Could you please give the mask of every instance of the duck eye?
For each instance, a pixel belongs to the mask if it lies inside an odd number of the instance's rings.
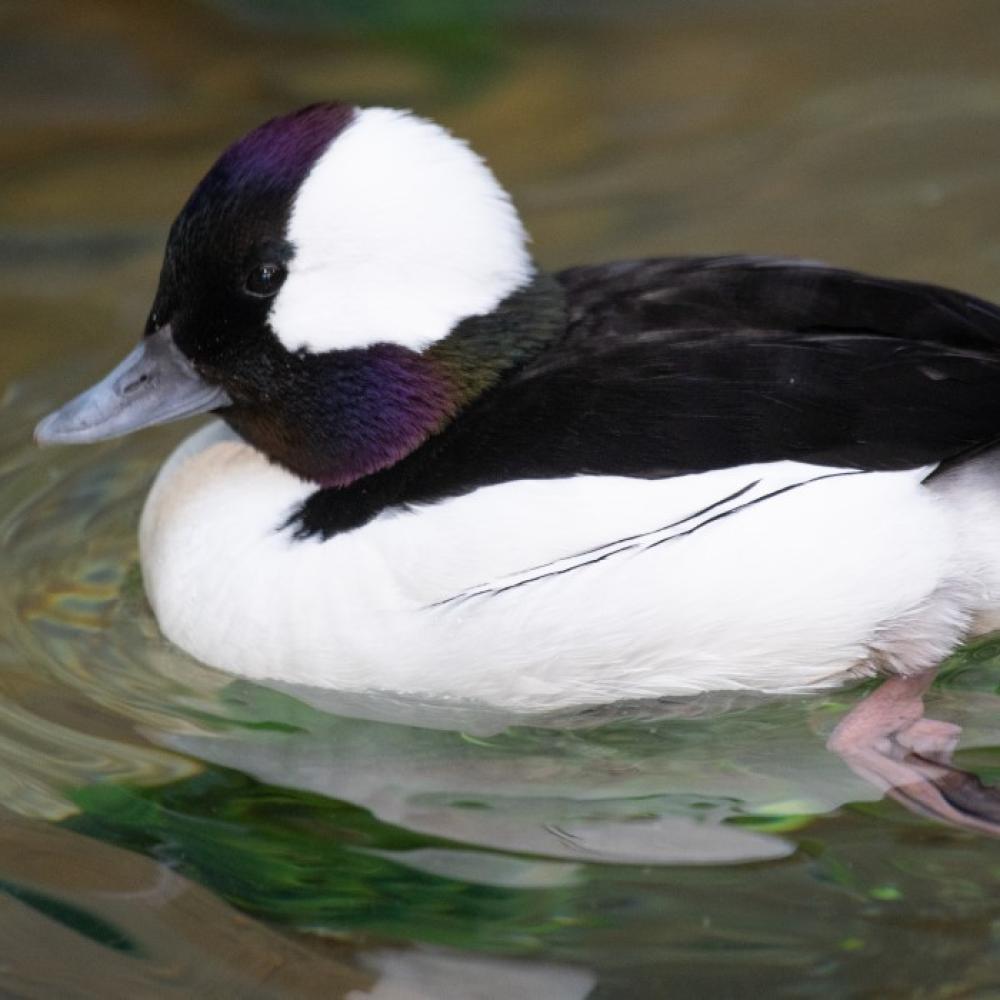
[[[245,290],[252,295],[266,297],[273,295],[278,291],[286,276],[286,270],[281,264],[273,263],[265,263],[254,266],[249,272],[245,280]]]

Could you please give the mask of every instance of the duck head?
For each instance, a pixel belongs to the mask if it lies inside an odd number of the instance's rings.
[[[520,221],[509,199],[484,163],[463,143],[432,123],[395,110],[323,103],[265,123],[227,149],[192,193],[170,230],[158,288],[140,345],[101,382],[43,420],[35,431],[39,443],[93,442],[206,411],[216,411],[246,440],[293,473],[325,485],[342,485],[397,462],[437,431],[524,352],[519,342],[472,336],[468,325],[531,287],[536,277]]]

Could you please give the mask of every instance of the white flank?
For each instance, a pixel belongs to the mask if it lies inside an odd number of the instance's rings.
[[[434,698],[469,699],[519,711],[546,710],[587,703],[735,688],[788,691],[833,684],[876,663],[894,670],[928,667],[962,637],[970,614],[997,600],[995,562],[990,572],[964,518],[967,488],[946,480],[933,490],[920,482],[926,471],[837,475],[835,470],[784,462],[660,480],[584,476],[503,484],[407,513],[390,513],[327,542],[298,542],[277,527],[312,488],[278,468],[217,424],[190,438],[164,467],[147,501],[141,525],[142,564],[150,600],[167,637],[199,659],[233,673],[356,691],[377,689]],[[1000,538],[1000,510],[994,481],[979,480],[976,517]]]
[[[359,111],[356,120],[329,145],[300,188],[292,208],[288,236],[296,251],[286,281],[273,306],[270,319],[276,335],[288,349],[322,352],[393,341],[418,351],[446,334],[464,317],[486,313],[530,278],[532,267],[524,230],[510,199],[483,161],[465,144],[435,124],[394,109],[375,108]]]

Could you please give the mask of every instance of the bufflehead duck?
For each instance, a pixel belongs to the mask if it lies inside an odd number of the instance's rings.
[[[892,700],[913,708],[937,663],[967,636],[990,627],[1000,609],[1000,454],[985,447],[1000,435],[1000,307],[954,291],[790,260],[733,256],[634,260],[546,273],[534,266],[516,209],[481,159],[437,124],[394,110],[323,103],[267,122],[228,148],[198,185],[171,228],[158,289],[141,344],[106,379],[38,424],[39,442],[91,442],[208,410],[221,417],[188,438],[162,467],[141,515],[140,548],[146,591],[165,636],[205,663],[246,677],[486,704],[527,712],[725,689],[789,692],[828,687],[875,673],[893,678],[875,709],[849,720],[834,741],[862,734],[866,747],[887,735],[949,742]]]

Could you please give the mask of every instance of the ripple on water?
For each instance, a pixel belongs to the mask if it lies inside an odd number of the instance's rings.
[[[4,555],[4,572],[0,578],[0,657],[3,663],[0,686],[0,791],[7,806],[29,816],[59,817],[74,811],[66,792],[101,779],[147,785],[173,781],[199,771],[198,762],[154,747],[141,732],[143,726],[184,729],[192,724],[184,713],[207,700],[223,681],[211,671],[185,661],[162,642],[143,598],[137,563],[134,523],[157,460],[146,457],[149,442],[133,442],[82,452],[58,449],[40,453],[28,442],[37,406],[19,406],[21,393],[7,393],[0,465],[0,539]]]

